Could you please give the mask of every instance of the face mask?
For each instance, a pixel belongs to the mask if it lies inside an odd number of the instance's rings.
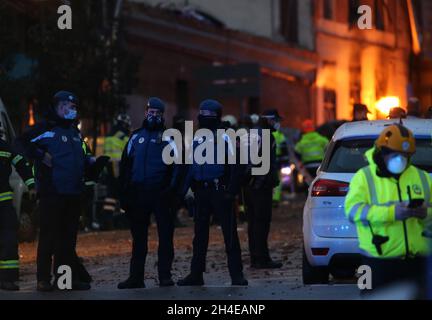
[[[200,115],[198,116],[199,126],[200,128],[214,130],[218,128],[220,123],[219,119],[215,117],[208,117]]]
[[[150,115],[147,115],[146,122],[149,129],[157,129],[162,127],[164,123],[164,120],[162,116],[158,116],[152,115],[148,114]]]
[[[407,167],[408,163],[408,159],[400,154],[397,154],[392,156],[386,161],[386,165],[389,172],[393,174],[398,175],[404,172]]]
[[[77,111],[73,109],[68,109],[68,112],[64,114],[64,119],[71,120],[75,120],[77,117]]]
[[[280,122],[276,122],[273,126],[274,130],[277,131],[281,128],[281,126]]]

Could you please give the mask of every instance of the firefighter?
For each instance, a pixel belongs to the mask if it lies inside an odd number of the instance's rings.
[[[252,176],[248,169],[247,175],[248,179],[244,189],[246,209],[248,221],[248,237],[251,265],[252,268],[261,269],[276,269],[282,267],[282,263],[273,261],[270,255],[268,245],[268,239],[272,217],[272,193],[274,188],[279,185],[279,167],[277,163],[276,154],[277,146],[274,134],[270,135],[270,170],[266,175],[260,176]],[[262,141],[262,130],[269,130],[273,133],[277,130],[274,125],[274,119],[267,111],[262,118],[261,127],[255,127],[258,131],[259,136],[258,141]]]
[[[36,187],[40,201],[40,228],[37,255],[37,291],[52,291],[57,284],[57,280],[60,275],[58,267],[65,264],[72,269],[72,290],[87,290],[91,287],[89,283],[81,281],[78,275],[78,269],[75,248],[80,216],[81,196],[84,189],[84,174],[87,167],[93,165],[97,160],[88,155],[83,148],[83,142],[79,132],[75,126],[78,113],[78,99],[76,95],[67,91],[58,91],[53,98],[53,105],[49,110],[47,119],[37,124],[18,138],[16,142],[19,149],[24,151],[28,158],[34,161]],[[51,284],[52,255],[54,258],[54,284]]]
[[[106,180],[107,178],[107,196],[104,201],[103,211],[102,226],[103,229],[109,229],[117,224],[116,222],[122,221],[116,215],[120,212],[118,203],[119,193],[119,184],[118,180],[119,174],[119,166],[121,159],[122,153],[129,139],[131,124],[131,119],[127,114],[122,113],[117,116],[110,134],[105,137],[104,146],[104,154],[110,157],[111,161],[107,171]],[[93,226],[97,227],[97,224]]]
[[[302,136],[299,142],[295,146],[295,151],[301,160],[303,165],[312,177],[316,177],[316,172],[322,161],[324,157],[325,153],[325,149],[329,142],[329,140],[315,131],[315,127],[312,120],[306,119],[302,124]]]
[[[430,253],[425,232],[425,226],[432,215],[432,208],[431,195],[432,181],[427,172],[419,169],[411,164],[411,159],[416,151],[416,144],[412,131],[401,125],[391,125],[383,130],[376,142],[374,148],[366,152],[366,157],[369,163],[367,167],[360,169],[352,179],[345,202],[345,213],[349,220],[356,225],[358,233],[360,250],[363,254],[363,265],[371,266],[373,289],[380,288],[394,281],[421,278],[425,275],[425,256]]]
[[[118,284],[118,289],[145,288],[144,277],[145,264],[148,248],[148,229],[150,222],[150,214],[155,213],[159,239],[158,258],[158,268],[159,284],[162,288],[175,285],[172,279],[171,270],[174,254],[173,240],[174,230],[174,210],[177,206],[176,198],[178,178],[177,167],[173,164],[168,166],[163,159],[163,152],[167,145],[171,145],[174,154],[178,153],[177,147],[172,140],[162,139],[165,128],[163,115],[165,111],[165,104],[161,99],[153,97],[148,100],[145,119],[141,128],[133,133],[123,153],[120,168],[121,204],[125,210],[130,223],[130,228],[133,240],[132,249],[132,256],[130,262],[130,271],[128,279]]]
[[[240,183],[236,165],[226,163],[222,164],[214,162],[217,158],[216,131],[222,128],[221,116],[222,112],[222,105],[214,100],[205,100],[200,105],[200,112],[198,118],[200,128],[210,130],[214,135],[203,137],[195,137],[193,147],[193,152],[205,142],[215,144],[214,159],[199,165],[194,156],[193,162],[190,167],[183,191],[184,195],[190,186],[194,192],[196,204],[195,204],[193,252],[190,274],[178,282],[178,286],[204,286],[203,274],[206,268],[206,256],[208,247],[210,216],[211,211],[217,216],[222,228],[228,260],[229,271],[233,285],[248,285],[248,281],[244,278],[240,244],[237,231],[237,223],[234,211],[234,200],[238,192]],[[235,146],[225,135],[226,149],[225,155],[232,154]],[[210,140],[206,142],[205,138]]]
[[[372,113],[370,112],[365,104],[356,103],[353,107],[353,122],[360,121],[367,121],[368,119],[368,114]]]
[[[0,131],[0,289],[11,291],[16,291],[20,289],[16,282],[19,280],[18,231],[18,218],[12,203],[13,196],[13,192],[9,182],[9,178],[12,172],[12,166],[14,166],[30,191],[32,196],[34,196],[34,180],[30,166],[22,155],[18,154],[14,148],[8,144],[4,138],[4,134]]]

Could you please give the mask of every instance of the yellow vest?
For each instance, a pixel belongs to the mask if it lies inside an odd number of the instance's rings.
[[[278,131],[275,131],[272,133],[276,143],[276,156],[278,156],[278,157],[282,155],[282,149],[283,143],[287,142],[286,141],[286,138],[284,134],[282,132]]]
[[[351,182],[345,202],[345,213],[349,220],[357,225],[360,249],[368,256],[384,258],[397,258],[412,257],[420,255],[427,255],[430,251],[428,239],[422,235],[432,216],[432,204],[431,195],[432,181],[427,172],[419,169],[412,165],[403,173],[398,181],[394,178],[380,177],[376,174],[377,166],[373,160],[374,148],[365,154],[370,164],[356,173]],[[403,222],[395,220],[395,206],[401,202],[409,202],[408,187],[410,187],[412,199],[424,199],[429,206],[427,219],[423,220],[415,218],[410,218]],[[379,254],[376,247],[373,243],[373,234],[390,238],[381,247],[383,255]]]
[[[128,141],[128,136],[123,133],[124,132],[118,131],[112,136],[109,136],[105,138],[104,145],[104,153],[105,155],[110,157],[112,161],[120,161],[121,159],[122,153]]]
[[[295,151],[301,155],[301,161],[304,163],[320,162],[323,160],[325,153],[325,149],[330,140],[316,132],[311,132],[303,135],[299,142],[295,145]]]

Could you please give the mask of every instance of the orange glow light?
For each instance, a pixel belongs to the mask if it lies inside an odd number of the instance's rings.
[[[385,115],[388,115],[391,109],[395,107],[400,107],[400,100],[398,97],[390,96],[388,97],[384,97],[380,99],[380,100],[376,102],[375,107],[378,111]]]

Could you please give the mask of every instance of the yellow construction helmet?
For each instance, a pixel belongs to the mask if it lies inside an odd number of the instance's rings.
[[[376,141],[375,146],[379,149],[385,148],[397,152],[404,153],[412,155],[416,152],[416,144],[414,136],[412,132],[407,128],[403,126],[398,124],[394,124],[384,129]]]

